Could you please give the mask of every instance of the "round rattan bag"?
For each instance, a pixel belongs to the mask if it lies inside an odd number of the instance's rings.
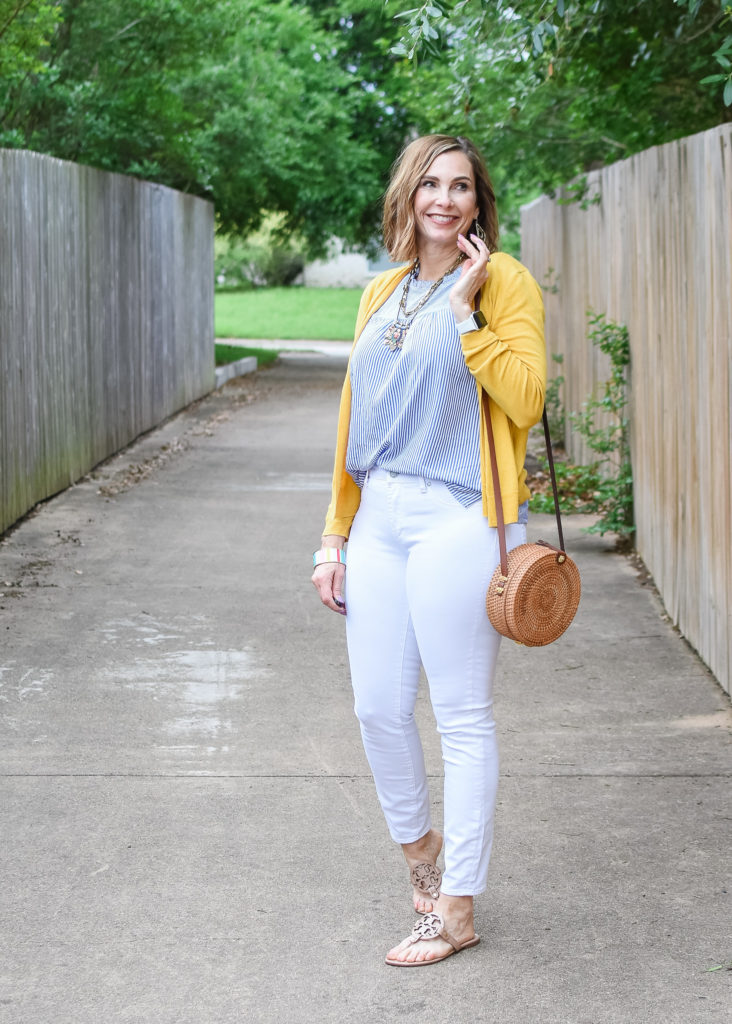
[[[507,577],[503,575],[500,564],[495,571],[487,592],[486,605],[489,618],[497,632],[525,646],[542,646],[551,643],[564,633],[574,617],[579,603],[581,590],[580,575],[576,565],[566,553],[543,542],[519,545],[507,553]]]

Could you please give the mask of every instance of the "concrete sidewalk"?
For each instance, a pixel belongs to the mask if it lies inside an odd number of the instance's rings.
[[[232,383],[152,433],[85,481],[39,508],[0,544],[2,934],[0,1021],[16,1024],[470,1024],[725,1024],[732,1015],[730,860],[730,703],[669,622],[628,561],[570,519],[567,542],[582,571],[584,595],[577,621],[557,644],[539,651],[503,643],[497,688],[503,774],[489,890],[476,904],[481,946],[425,971],[386,968],[382,956],[413,924],[406,872],[383,824],[352,712],[342,620],[321,608],[309,581],[310,554],[318,541],[326,502],[343,359],[293,354],[271,369]],[[441,760],[425,695],[418,706],[439,821]],[[533,528],[551,539],[546,520]]]
[[[273,350],[289,353],[316,353],[322,355],[347,358],[353,345],[353,341],[301,340],[255,339],[217,338],[217,343],[235,346]]]

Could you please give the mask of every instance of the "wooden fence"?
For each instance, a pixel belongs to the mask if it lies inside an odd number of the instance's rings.
[[[161,186],[24,151],[0,150],[0,533],[40,500],[75,482],[93,466],[213,387],[214,373],[213,314],[213,209],[210,203]]]
[[[587,340],[588,309],[628,325],[631,343],[630,418],[638,549],[653,576],[671,618],[729,692],[732,686],[732,529],[731,522],[732,434],[732,126],[728,124],[645,152],[588,175],[587,204],[542,198],[522,210],[522,259],[545,289],[548,352],[564,354],[565,408],[576,411],[598,381],[605,379],[607,367]],[[578,437],[567,436],[570,453],[578,462],[587,457]]]

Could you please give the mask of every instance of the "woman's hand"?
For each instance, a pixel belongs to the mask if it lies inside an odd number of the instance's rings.
[[[460,276],[450,292],[449,301],[456,323],[460,323],[468,318],[473,311],[473,301],[475,295],[488,278],[488,264],[490,260],[490,253],[484,242],[479,239],[477,235],[473,234],[468,239],[462,235],[458,235],[457,246],[467,257],[463,263]]]
[[[346,614],[344,594],[345,572],[346,567],[342,563],[334,562],[324,562],[314,568],[311,580],[319,594],[322,603],[332,610],[342,615]],[[339,536],[330,536],[322,538],[322,547],[334,547],[343,548],[346,538]]]

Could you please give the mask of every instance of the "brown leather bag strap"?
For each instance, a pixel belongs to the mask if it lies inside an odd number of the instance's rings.
[[[490,401],[486,391],[481,388],[484,415],[486,426],[493,486],[499,544],[501,570],[503,577],[507,576],[507,555],[505,535],[505,527],[495,445],[490,412]],[[560,551],[565,552],[563,533],[560,513],[558,491],[547,415],[545,407],[542,416],[549,469],[551,479]]]
[[[553,496],[557,525],[559,546],[564,553],[565,549],[561,520],[558,491],[554,464],[552,447],[546,407],[544,407],[542,415],[543,424],[546,448],[552,486]]]
[[[501,571],[504,578],[508,576],[507,557],[507,549],[505,533],[505,527],[497,461],[494,438],[490,414],[489,399],[486,391],[482,388],[482,398],[484,415],[485,419],[491,469],[499,546]]]
[[[495,504],[502,576],[507,577],[507,552],[502,500],[490,410],[489,398],[485,389],[481,388],[483,407],[488,443]],[[559,504],[558,491],[546,407],[544,407],[542,415],[547,456],[551,479],[560,551],[565,551]],[[481,289],[475,293],[473,304],[475,310],[480,309]]]

